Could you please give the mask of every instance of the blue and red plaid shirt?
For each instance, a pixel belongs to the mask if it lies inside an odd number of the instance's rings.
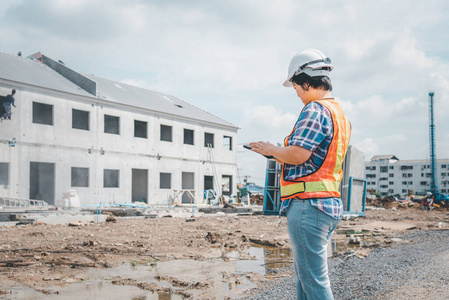
[[[320,168],[324,161],[333,136],[333,128],[332,119],[330,111],[319,103],[319,101],[314,101],[305,106],[300,115],[295,125],[293,133],[288,138],[288,146],[292,145],[299,146],[308,150],[312,151],[310,158],[304,163],[300,165],[296,165],[284,164],[284,172],[286,180],[293,180],[305,176],[314,172]],[[340,198],[332,197],[330,198],[315,198],[309,200],[311,205],[335,219],[341,219],[343,211],[343,206]],[[285,210],[293,199],[288,199],[282,202],[280,212],[281,213]]]

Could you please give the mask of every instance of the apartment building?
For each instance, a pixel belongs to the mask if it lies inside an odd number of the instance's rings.
[[[212,189],[227,196],[236,193],[237,164],[236,153],[237,126],[173,96],[78,72],[59,62],[39,53],[26,58],[0,53],[0,101],[15,88],[16,108],[12,108],[12,118],[0,123],[0,197],[16,199],[41,199],[52,205],[59,205],[64,193],[74,189],[79,196],[81,205],[142,202],[151,204],[190,203],[204,203],[204,190]]]
[[[429,160],[399,160],[395,155],[376,155],[369,162],[365,162],[365,175],[367,182],[367,190],[371,190],[375,193],[379,192],[382,196],[398,194],[405,195],[411,190],[417,195],[423,195],[430,191],[431,172]],[[449,193],[449,159],[437,159],[437,187],[439,192],[444,193]]]

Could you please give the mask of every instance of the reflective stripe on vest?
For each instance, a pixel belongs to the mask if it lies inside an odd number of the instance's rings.
[[[325,159],[320,168],[313,173],[296,179],[292,181],[284,180],[284,167],[281,176],[281,200],[285,200],[291,198],[298,198],[302,199],[315,198],[340,197],[339,188],[342,176],[342,165],[349,143],[350,134],[351,130],[349,122],[342,111],[338,103],[334,100],[319,100],[318,103],[328,108],[331,113],[333,125],[333,136]],[[285,146],[288,146],[288,139],[294,131],[285,139]]]

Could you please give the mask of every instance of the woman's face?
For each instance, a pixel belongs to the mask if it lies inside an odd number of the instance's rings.
[[[309,101],[306,96],[306,92],[302,87],[301,85],[297,85],[294,81],[293,83],[293,87],[296,91],[297,95],[302,101],[304,104],[305,106]]]

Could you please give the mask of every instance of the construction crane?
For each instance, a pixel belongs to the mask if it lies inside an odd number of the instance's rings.
[[[436,201],[442,201],[449,202],[449,196],[438,193],[437,180],[436,156],[435,149],[435,134],[434,113],[433,115],[434,107],[434,101],[433,103],[434,92],[430,91],[429,94],[429,122],[430,120],[429,132],[430,160],[431,174],[430,191]]]

